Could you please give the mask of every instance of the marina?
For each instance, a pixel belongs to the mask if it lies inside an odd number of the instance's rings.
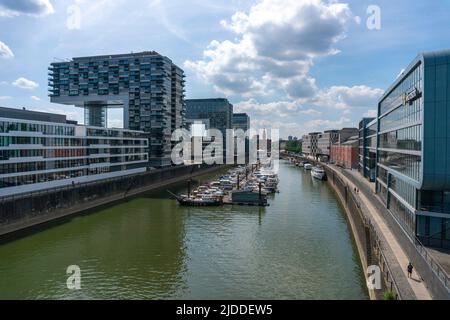
[[[241,166],[228,170],[226,174],[221,176],[216,180],[200,185],[191,192],[191,179],[188,182],[187,194],[180,194],[176,195],[170,191],[167,191],[172,194],[181,206],[217,206],[229,204],[234,205],[268,206],[267,195],[277,193],[279,180],[277,173],[269,169],[267,165],[258,164],[253,166]]]
[[[313,178],[310,173],[286,161],[280,161],[278,193],[267,195],[268,207],[225,205],[203,207],[181,206],[166,190],[170,190],[175,194],[188,194],[186,181],[143,194],[128,201],[98,209],[22,238],[0,245],[0,298],[5,299],[251,299],[368,299],[364,276],[344,212],[329,184]],[[82,290],[72,291],[66,289],[66,268],[75,264],[81,268]],[[227,169],[192,178],[192,191],[198,185],[212,183],[229,174]]]

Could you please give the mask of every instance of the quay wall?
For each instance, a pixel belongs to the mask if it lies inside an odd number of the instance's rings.
[[[396,276],[400,270],[393,270],[392,266],[388,262],[388,258],[375,228],[370,221],[365,215],[363,205],[359,202],[351,189],[342,178],[340,173],[321,163],[327,174],[329,184],[336,194],[338,199],[343,207],[355,242],[365,278],[367,279],[367,271],[369,266],[376,265],[380,267],[382,284],[381,290],[369,290],[370,299],[375,300],[380,300],[384,299],[384,293],[389,291],[393,293],[396,299],[415,299],[415,295],[409,287],[397,285]],[[298,157],[301,161],[306,160],[311,163],[318,164],[314,161]]]
[[[376,265],[380,266],[383,276],[383,291],[391,291],[395,293],[398,299],[410,300],[416,298],[409,285],[403,281],[405,277],[401,275],[403,266],[399,266],[384,238],[383,232],[373,225],[365,213],[367,209],[364,203],[360,203],[355,195],[342,178],[344,176],[350,179],[359,189],[365,189],[364,183],[356,181],[345,172],[341,172],[323,163],[319,163],[326,169],[330,185],[336,192],[340,201],[343,205],[351,226],[354,238],[356,242],[362,266]],[[378,210],[392,231],[408,257],[424,280],[433,299],[450,300],[449,280],[445,273],[424,247],[416,239],[412,239],[402,228],[395,218],[381,203],[374,194],[367,198]],[[298,160],[306,160],[318,164],[314,161],[297,156]],[[378,292],[378,299],[382,295]]]
[[[0,238],[16,232],[89,210],[99,206],[110,204],[138,194],[186,180],[192,177],[215,171],[224,167],[219,165],[197,165],[193,166],[182,166],[150,171],[140,174],[63,187],[51,189],[15,196],[0,198]]]

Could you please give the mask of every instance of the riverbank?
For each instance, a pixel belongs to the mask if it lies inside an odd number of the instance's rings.
[[[143,193],[185,180],[190,178],[209,173],[225,168],[227,166],[212,166],[210,167],[201,168],[198,170],[184,170],[181,175],[177,175],[173,177],[154,179],[147,184],[139,187],[123,179],[125,181],[117,180],[118,184],[123,183],[124,186],[131,186],[124,189],[112,190],[109,196],[107,192],[102,196],[95,197],[96,193],[82,192],[88,194],[90,198],[83,198],[84,201],[71,200],[72,205],[58,202],[68,201],[68,196],[64,195],[57,196],[57,193],[66,192],[67,188],[60,190],[54,190],[53,193],[57,199],[53,209],[49,207],[41,214],[34,212],[35,208],[31,208],[29,216],[25,212],[21,212],[21,216],[13,222],[3,223],[0,226],[0,239],[8,238],[22,231],[28,231],[33,228],[42,226],[46,224],[70,217],[101,206],[112,205]],[[29,202],[34,207],[35,195],[31,194],[27,197],[23,197],[13,201],[12,205],[20,206],[19,201],[20,203]],[[109,181],[95,183],[95,188],[100,190],[109,188]],[[81,192],[79,189],[83,187],[77,185],[78,189],[69,190],[74,196],[80,197]],[[12,214],[3,203],[1,205],[5,214]],[[129,180],[137,177],[125,177]],[[46,196],[53,197],[51,193]]]
[[[296,167],[282,162],[279,171],[279,193],[269,196],[270,207],[257,207],[229,205],[216,207],[182,207],[167,193],[166,188],[176,194],[186,192],[187,184],[183,182],[148,192],[111,206],[97,208],[90,214],[76,215],[68,221],[0,245],[0,299],[194,299],[257,300],[299,299],[352,300],[369,299],[363,274],[343,208],[339,204],[333,191],[326,183],[316,180]],[[81,268],[82,289],[74,291],[66,289],[66,270],[69,265],[77,265]],[[224,173],[220,171],[196,177],[196,184],[215,180]]]
[[[431,299],[431,291],[438,299],[447,298],[442,293],[442,289],[436,289],[437,279],[427,271],[427,267],[411,252],[409,244],[397,239],[403,237],[393,221],[387,221],[385,216],[389,216],[387,209],[377,203],[374,195],[365,188],[360,192],[361,186],[344,174],[343,170],[332,165],[320,163],[327,172],[330,184],[336,192],[345,210],[352,228],[354,238],[357,244],[362,265],[366,268],[372,265],[379,266],[382,272],[383,288],[372,293],[377,299],[384,298],[384,293],[389,292],[398,299],[411,300],[419,299],[424,300]],[[406,267],[411,260],[416,266],[412,279],[407,278]],[[423,281],[424,274],[428,282]],[[302,160],[314,161],[298,157]],[[396,234],[392,229],[396,229]]]

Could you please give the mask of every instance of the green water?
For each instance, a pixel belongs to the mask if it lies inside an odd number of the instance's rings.
[[[231,206],[212,208],[182,208],[162,190],[92,213],[74,218],[69,221],[11,242],[0,244],[0,299],[364,299],[368,298],[357,255],[343,211],[330,187],[324,182],[313,180],[310,174],[283,162],[279,171],[281,193],[275,195],[269,200],[270,208]],[[81,269],[81,291],[68,291],[66,270],[69,265],[78,265]],[[171,190],[178,191],[185,186],[171,186]]]

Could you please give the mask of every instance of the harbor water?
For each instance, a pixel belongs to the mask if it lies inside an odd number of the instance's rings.
[[[365,287],[363,274],[344,211],[328,183],[313,179],[311,173],[282,161],[279,172],[279,193],[268,197],[269,207],[232,206],[204,207],[181,207],[164,188],[127,201],[78,216],[19,238],[0,244],[0,299],[367,299],[368,295]],[[81,290],[68,290],[66,282],[68,277],[67,268],[73,265],[79,266],[81,273]],[[181,192],[187,186],[183,183],[167,187],[174,192]],[[198,178],[202,181],[215,178],[209,175]]]

